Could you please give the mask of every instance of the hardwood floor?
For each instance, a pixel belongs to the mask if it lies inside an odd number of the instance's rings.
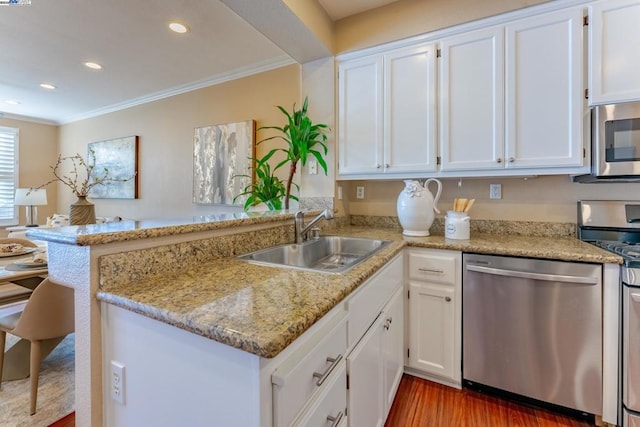
[[[544,427],[559,426],[584,427],[592,425],[584,420],[575,419],[563,414],[558,414],[485,395],[477,392],[465,389],[459,390],[404,374],[395,399],[386,422],[385,427],[499,427]]]
[[[55,422],[49,426],[47,427],[75,427],[75,412],[72,412],[72,413]]]
[[[497,398],[466,389],[460,390],[404,374],[394,402],[389,414],[385,427],[542,427],[585,427],[593,425],[585,421],[540,409]],[[48,427],[75,427],[75,412],[52,424]]]

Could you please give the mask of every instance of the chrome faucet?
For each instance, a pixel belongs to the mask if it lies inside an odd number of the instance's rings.
[[[296,243],[302,243],[307,240],[309,231],[316,223],[322,219],[330,220],[334,218],[333,213],[330,209],[325,209],[322,213],[313,219],[305,226],[304,223],[304,211],[297,211],[294,216],[295,232],[295,237]]]

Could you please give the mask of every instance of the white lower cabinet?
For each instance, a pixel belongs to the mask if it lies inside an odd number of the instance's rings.
[[[349,375],[349,388],[348,409],[349,423],[350,427],[363,426],[378,427],[384,425],[382,401],[383,384],[382,371],[382,319],[380,315],[365,335],[348,357],[347,364]]]
[[[106,303],[102,303],[103,345],[103,378],[109,378],[112,362],[126,366],[126,396],[122,405],[111,399],[110,383],[103,381],[104,426],[179,425],[185,421],[194,426],[216,425],[258,427],[310,426],[327,427],[370,427],[383,425],[398,386],[403,370],[403,259],[400,253],[381,269],[274,358],[264,358]],[[162,382],[158,376],[158,372],[163,372]]]
[[[344,359],[347,341],[346,318],[344,312],[340,312],[322,329],[313,337],[279,365],[271,375],[274,417],[274,426],[281,427],[292,425],[310,426],[315,425],[324,425],[328,417],[336,417],[341,413],[344,417],[346,408],[346,375],[344,367]],[[322,423],[317,420],[325,413]]]
[[[408,303],[407,330],[408,347],[406,364],[409,372],[442,383],[459,387],[461,383],[461,253],[454,251],[411,248],[407,252],[407,278],[406,282]]]
[[[318,397],[293,424],[306,427],[317,427],[338,426],[344,420],[346,423],[346,401],[347,397],[346,382],[346,365],[344,360],[341,360],[336,368],[336,372],[321,392]]]
[[[447,286],[424,283],[414,282],[409,285],[410,298],[409,305],[411,331],[409,335],[410,353],[409,359],[411,367],[446,378],[453,378],[455,361],[453,349],[455,331],[454,306],[455,291]]]
[[[390,410],[398,388],[404,369],[404,301],[402,289],[400,288],[396,292],[383,311],[383,334],[382,338],[383,364],[383,389],[384,411],[385,420]]]
[[[404,368],[404,332],[403,328],[404,310],[404,303],[402,283],[402,259],[399,255],[374,277],[367,287],[355,294],[352,300],[347,302],[350,322],[352,312],[357,313],[353,320],[356,325],[360,325],[365,314],[368,319],[366,333],[361,337],[350,338],[349,342],[357,343],[347,356],[348,388],[348,409],[349,427],[370,427],[383,425],[393,402]]]

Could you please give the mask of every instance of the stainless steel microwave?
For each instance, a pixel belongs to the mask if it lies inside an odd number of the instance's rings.
[[[640,102],[632,102],[598,106],[593,109],[592,132],[593,143],[592,158],[593,163],[592,174],[599,178],[618,177],[640,177]]]

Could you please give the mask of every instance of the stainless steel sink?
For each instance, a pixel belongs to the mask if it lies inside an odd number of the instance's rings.
[[[392,241],[361,238],[334,236],[324,236],[299,244],[287,244],[273,247],[238,256],[239,259],[252,263],[264,265],[275,266],[321,272],[343,273],[365,260],[387,245]]]

